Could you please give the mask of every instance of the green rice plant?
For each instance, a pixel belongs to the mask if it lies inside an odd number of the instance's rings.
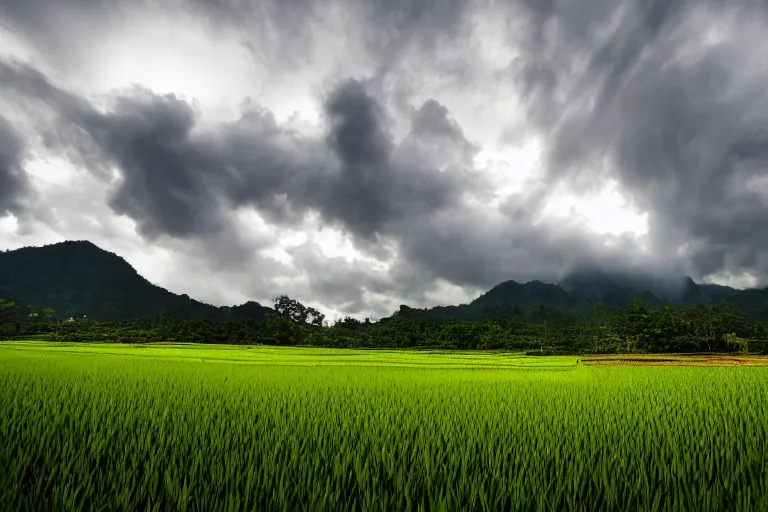
[[[458,354],[386,351],[333,351],[325,349],[166,347],[77,346],[13,343],[0,348],[0,510],[521,510],[525,511],[666,510],[768,510],[768,408],[768,368],[586,367],[571,359],[526,358],[512,353]]]

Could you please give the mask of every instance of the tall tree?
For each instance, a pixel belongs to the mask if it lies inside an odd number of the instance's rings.
[[[0,299],[0,338],[12,336],[18,333],[19,325],[19,312],[15,302],[7,302],[3,299]]]
[[[300,323],[308,323],[317,326],[322,326],[325,316],[314,308],[305,306],[298,301],[290,298],[286,295],[281,295],[273,300],[275,311],[281,316],[285,316],[290,318],[294,321]]]

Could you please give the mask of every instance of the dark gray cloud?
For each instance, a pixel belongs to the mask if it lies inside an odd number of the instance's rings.
[[[481,0],[248,0],[234,2],[221,0],[174,0],[163,2],[152,0],[76,0],[60,3],[44,0],[10,0],[0,4],[0,18],[30,45],[49,57],[54,68],[68,65],[87,69],[92,55],[91,41],[106,40],[126,23],[140,26],[142,22],[169,15],[180,23],[202,23],[212,38],[236,36],[257,64],[269,69],[303,71],[316,65],[318,60],[329,62],[339,59],[333,52],[343,51],[348,56],[329,70],[337,79],[362,62],[377,69],[381,76],[399,69],[404,59],[418,66],[439,68],[442,74],[464,79],[471,77],[470,64],[454,50],[471,32],[477,7],[487,8],[492,2]],[[141,54],[151,59],[151,52]]]
[[[46,143],[103,176],[109,176],[111,165],[120,169],[120,178],[109,204],[116,213],[128,215],[136,221],[142,233],[153,238],[165,234],[177,237],[213,231],[219,227],[218,203],[213,190],[207,186],[206,179],[210,167],[207,156],[190,143],[191,131],[195,124],[195,114],[188,104],[172,95],[158,96],[149,91],[136,88],[129,95],[116,97],[107,113],[100,112],[84,99],[53,84],[41,73],[28,65],[0,61],[0,85],[26,101],[35,100],[52,111],[55,117],[50,126],[39,125]]]
[[[511,199],[495,212],[471,203],[492,198],[492,184],[470,167],[479,147],[468,140],[445,106],[432,99],[411,110],[410,129],[399,142],[390,133],[387,112],[362,81],[340,81],[325,99],[326,132],[323,137],[308,137],[280,125],[268,110],[247,101],[237,121],[209,126],[200,124],[191,105],[172,95],[158,95],[139,87],[116,94],[103,112],[82,98],[52,84],[44,75],[28,66],[6,63],[0,65],[0,86],[55,113],[48,135],[48,146],[70,155],[74,151],[81,164],[108,181],[112,165],[120,171],[109,204],[115,212],[134,218],[142,234],[152,239],[162,235],[185,239],[204,238],[212,243],[228,238],[219,235],[227,225],[230,210],[247,205],[256,209],[270,222],[300,228],[307,212],[319,213],[322,222],[333,224],[352,234],[361,250],[385,259],[394,258],[394,266],[384,272],[364,263],[344,263],[342,259],[321,257],[313,245],[293,252],[295,263],[307,274],[308,292],[326,305],[350,312],[374,311],[380,315],[394,306],[381,298],[386,295],[422,305],[438,279],[479,290],[507,279],[559,278],[574,262],[612,253],[578,226],[541,223],[538,217],[546,194],[529,192]],[[231,246],[242,253],[242,243]]]
[[[418,109],[414,109],[411,114],[411,129],[404,142],[402,150],[409,150],[419,153],[419,159],[425,159],[439,168],[444,169],[460,167],[469,168],[473,167],[473,158],[478,154],[480,147],[467,139],[461,127],[450,115],[448,108],[434,99],[430,99],[423,103]]]
[[[359,2],[364,5],[365,15],[362,20],[366,29],[362,32],[367,51],[376,57],[383,69],[396,68],[398,62],[406,53],[417,54],[419,59],[426,64],[433,64],[441,60],[440,51],[463,39],[467,30],[471,29],[471,18],[476,2],[468,0],[375,0],[371,2]],[[460,75],[462,70],[458,68],[450,69],[455,63],[443,63],[444,71]]]
[[[3,0],[0,4],[0,26],[20,37],[30,46],[36,49],[56,62],[81,64],[87,61],[94,48],[94,42],[106,40],[113,25],[124,19],[128,12],[147,3],[142,0],[134,2],[126,2],[122,0],[68,0],[64,2],[45,0]]]
[[[27,43],[56,60],[82,64],[86,61],[89,41],[105,39],[113,29],[130,16],[140,12],[151,14],[170,11],[181,15],[190,14],[204,22],[214,35],[239,31],[242,44],[258,63],[285,68],[299,68],[311,65],[315,50],[327,42],[327,37],[340,30],[352,30],[355,34],[355,50],[366,52],[381,68],[391,68],[407,52],[435,56],[441,48],[456,41],[471,24],[474,5],[479,2],[463,0],[256,0],[234,2],[219,0],[178,0],[167,2],[148,0],[74,0],[60,3],[49,0],[8,0],[0,3],[0,17],[8,27],[26,39]],[[88,38],[75,38],[72,34],[89,34]]]
[[[663,261],[689,263],[696,277],[718,272],[747,270],[768,278],[768,134],[764,31],[768,26],[763,2],[744,0],[723,4],[706,0],[457,1],[225,1],[179,0],[171,4],[114,0],[80,0],[54,10],[44,0],[13,1],[0,4],[0,17],[50,59],[65,62],[73,55],[87,56],[77,33],[107,34],[122,14],[173,9],[199,17],[209,30],[240,38],[262,70],[318,70],[311,90],[321,90],[323,134],[297,132],[256,101],[246,102],[234,122],[206,124],[189,100],[137,87],[112,94],[109,104],[98,108],[83,96],[57,85],[32,67],[0,60],[0,90],[13,90],[19,106],[33,115],[35,130],[48,146],[111,184],[110,208],[135,220],[143,236],[236,243],[237,235],[225,236],[234,210],[253,208],[272,226],[302,229],[310,216],[350,233],[359,249],[393,265],[385,272],[321,256],[312,244],[294,252],[294,259],[308,274],[311,294],[350,311],[377,309],[375,294],[405,296],[419,303],[439,278],[472,289],[488,287],[507,279],[555,279],[583,263],[637,267]],[[527,119],[518,133],[543,135],[546,172],[497,208],[489,206],[496,184],[472,168],[481,147],[450,114],[447,98],[463,88],[477,90],[478,105],[486,100],[485,89],[501,89],[495,79],[520,94]],[[611,178],[650,219],[649,255],[641,253],[634,238],[593,235],[576,220],[554,222],[541,217],[542,208],[564,188],[581,193],[601,189]],[[498,20],[507,22],[506,47],[492,57],[481,52],[490,45],[479,27]],[[504,70],[499,60],[510,53],[517,55]],[[242,243],[238,250],[221,253],[245,255],[251,246]],[[349,58],[322,54],[347,49]],[[0,154],[19,155],[12,145]]]
[[[320,213],[326,221],[337,224],[363,240],[388,234],[388,223],[427,214],[455,203],[467,185],[461,168],[443,172],[416,159],[418,152],[399,153],[395,160],[395,146],[388,132],[382,108],[359,81],[342,81],[325,101],[329,127],[325,140],[312,140],[279,126],[267,110],[247,104],[239,121],[208,129],[196,129],[197,118],[191,105],[173,95],[160,96],[139,87],[114,97],[107,111],[102,113],[82,99],[53,85],[40,72],[22,64],[0,63],[0,83],[28,99],[33,98],[51,108],[59,116],[49,138],[51,145],[67,152],[77,148],[82,163],[105,177],[111,164],[117,167],[121,174],[109,203],[116,213],[131,216],[146,236],[170,235],[178,238],[220,230],[222,210],[226,205],[251,205],[276,222],[297,222],[310,210]],[[432,100],[418,112],[436,110],[431,116],[414,116],[414,135],[417,140],[430,137],[460,142],[460,147],[470,147],[443,107]]]
[[[460,130],[449,121],[447,109],[433,100],[428,101],[413,118],[412,130],[401,147],[396,148],[386,127],[380,105],[366,91],[362,82],[348,81],[339,86],[327,100],[326,109],[330,125],[328,142],[341,165],[341,174],[336,182],[332,184],[327,202],[322,209],[332,218],[338,218],[360,236],[388,234],[387,224],[404,219],[414,219],[458,203],[461,194],[468,186],[467,176],[463,169],[441,172],[430,158],[419,159],[425,153],[413,147],[413,143],[425,139],[436,138],[440,149],[455,151],[467,145]],[[430,117],[422,113],[430,110],[438,110]],[[453,142],[460,144],[458,148],[450,147]]]
[[[179,2],[192,11],[204,14],[217,28],[237,26],[242,30],[244,43],[258,61],[289,66],[307,65],[313,49],[325,42],[323,30],[329,27],[333,29],[350,30],[359,35],[354,42],[356,49],[362,49],[374,58],[377,65],[386,68],[393,66],[406,51],[417,52],[421,55],[437,53],[444,44],[454,42],[470,22],[475,2],[466,0],[345,0],[338,1],[322,0],[258,0],[239,2],[231,2],[200,0],[183,0]]]
[[[225,171],[219,175],[218,181],[233,204],[253,206],[274,222],[299,223],[309,210],[320,213],[325,222],[339,226],[354,235],[364,247],[379,236],[392,235],[391,226],[402,219],[421,216],[458,203],[462,192],[468,187],[466,170],[460,169],[442,172],[436,162],[427,158],[424,151],[417,151],[406,141],[399,145],[394,142],[387,126],[386,115],[381,105],[366,89],[366,84],[348,79],[339,83],[325,99],[326,133],[323,139],[313,139],[280,127],[269,112],[261,108],[247,110],[238,122],[220,128],[208,139],[204,136],[200,142]],[[429,131],[429,123],[425,121],[420,131]],[[447,123],[445,116],[438,123]]]
[[[422,218],[401,228],[401,263],[393,273],[399,282],[419,282],[422,290],[438,278],[472,289],[484,290],[501,282],[503,276],[524,282],[530,280],[557,281],[585,263],[611,267],[638,268],[651,259],[637,252],[637,241],[632,236],[597,236],[586,231],[579,218],[565,219],[548,219],[540,215],[547,192],[543,189],[538,192],[511,195],[494,211],[478,205],[467,205],[460,209],[446,210],[437,215]]]
[[[328,206],[330,215],[335,218],[353,220],[355,226],[361,234],[374,235],[382,230],[383,224],[391,217],[398,214],[396,202],[398,198],[389,193],[393,188],[390,160],[393,144],[383,125],[383,113],[380,107],[366,92],[362,83],[351,81],[343,84],[331,94],[326,104],[326,111],[331,125],[328,142],[341,166],[341,175],[329,198]]]
[[[209,173],[216,170],[215,163],[190,140],[195,121],[195,114],[187,103],[171,95],[159,97],[148,91],[138,91],[130,97],[119,97],[107,114],[90,116],[90,122],[83,127],[103,150],[121,169],[121,180],[109,203],[116,213],[127,215],[138,221],[143,232],[151,236],[166,234],[177,237],[216,231],[220,226],[217,197],[211,185]]]
[[[747,269],[768,281],[768,270],[759,256],[768,250],[768,189],[764,184],[768,176],[767,96],[762,85],[767,77],[765,69],[754,65],[768,57],[768,50],[758,42],[768,23],[763,2],[744,1],[722,4],[704,1],[626,1],[598,11],[596,2],[569,2],[569,7],[552,3],[547,10],[537,3],[530,19],[535,28],[528,42],[540,45],[517,64],[518,76],[527,88],[531,116],[549,138],[549,176],[581,188],[597,186],[609,178],[616,178],[638,206],[649,212],[654,252],[674,255],[678,245],[687,244],[687,257],[699,275]]]
[[[21,135],[14,129],[9,120],[0,115],[0,216],[10,213],[16,212],[22,207],[25,196],[30,192],[28,178],[23,166],[24,145],[21,139]]]

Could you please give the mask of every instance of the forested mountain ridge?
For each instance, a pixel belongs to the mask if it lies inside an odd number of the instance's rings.
[[[533,281],[523,284],[512,281],[507,281],[496,286],[468,304],[453,306],[440,306],[428,309],[417,309],[402,305],[396,316],[419,318],[481,320],[491,312],[505,311],[509,308],[515,306],[526,309],[540,305],[556,307],[568,310],[577,308],[577,301],[568,293],[557,285],[538,281]]]
[[[246,343],[385,348],[500,349],[540,353],[731,352],[768,353],[768,289],[739,290],[713,285],[699,285],[684,277],[673,283],[605,273],[576,273],[559,285],[540,282],[503,282],[468,304],[420,310],[403,306],[391,317],[372,322],[346,318],[325,324],[323,314],[286,296],[277,297],[270,310],[254,302],[235,307],[216,307],[170,292],[150,283],[124,260],[87,242],[67,242],[44,247],[22,249],[0,253],[0,339],[41,335],[50,340],[135,343],[153,342]],[[666,290],[670,291],[671,298],[658,298]]]
[[[595,270],[573,272],[557,285],[535,281],[524,283],[509,281],[499,284],[470,303],[454,306],[442,306],[426,309],[416,309],[403,305],[395,315],[410,318],[452,319],[481,320],[490,314],[508,312],[510,308],[518,307],[528,311],[540,307],[551,307],[569,310],[582,310],[598,304],[610,307],[624,308],[639,296],[650,309],[661,309],[666,304],[689,306],[704,304],[724,306],[734,305],[746,315],[758,318],[768,318],[768,288],[740,290],[726,286],[711,284],[697,284],[689,277],[681,277],[676,281],[666,283],[656,280],[635,276],[605,273]]]
[[[69,241],[40,247],[27,247],[11,251],[0,252],[0,297],[23,305],[54,309],[60,318],[86,315],[89,319],[104,321],[152,318],[160,312],[168,313],[177,319],[260,320],[273,310],[254,302],[232,307],[216,307],[193,299],[186,295],[177,295],[149,282],[121,257],[86,241]],[[625,308],[635,297],[640,297],[650,309],[659,309],[667,303],[688,306],[701,304],[734,305],[748,316],[768,319],[768,288],[743,290],[712,284],[698,284],[686,276],[676,281],[666,281],[592,269],[580,269],[557,284],[534,281],[523,283],[507,281],[497,285],[468,304],[421,309],[402,306],[393,316],[407,318],[481,320],[491,314],[508,312],[517,308],[528,311],[544,306],[574,311],[600,304],[611,307]]]
[[[81,317],[85,314],[89,319],[105,321],[150,318],[161,312],[166,312],[179,319],[203,318],[220,319],[260,319],[272,310],[253,302],[230,308],[213,306],[193,299],[186,295],[175,294],[149,282],[121,257],[86,241],[69,241],[40,247],[28,247],[0,253],[0,297],[27,306],[54,309],[59,317]]]

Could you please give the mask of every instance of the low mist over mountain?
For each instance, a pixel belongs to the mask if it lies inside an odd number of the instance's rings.
[[[481,319],[492,312],[504,312],[515,306],[526,309],[542,306],[562,308],[571,310],[584,308],[599,304],[609,307],[625,307],[638,296],[651,308],[661,308],[666,303],[682,305],[713,304],[730,304],[738,306],[743,312],[751,316],[768,317],[768,288],[741,290],[725,286],[710,284],[697,284],[688,276],[669,276],[665,280],[658,276],[606,271],[592,268],[577,270],[557,284],[551,284],[535,281],[524,283],[508,281],[498,285],[468,304],[456,306],[443,306],[427,309],[414,309],[403,305],[398,313],[402,316],[419,317]]]

